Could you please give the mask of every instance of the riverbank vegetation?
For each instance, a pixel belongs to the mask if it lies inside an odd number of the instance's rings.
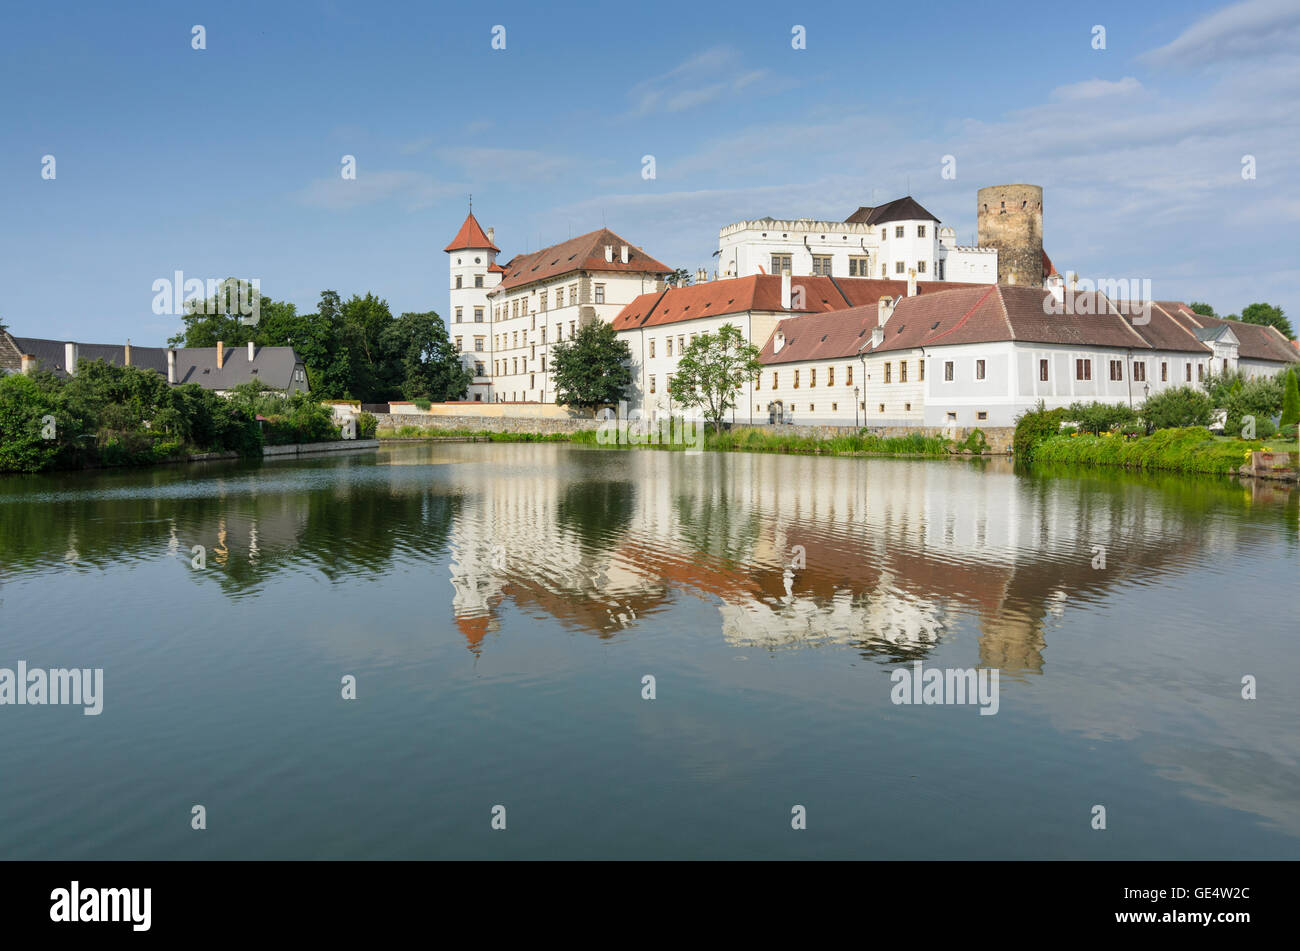
[[[302,392],[288,396],[257,383],[240,385],[227,398],[196,384],[169,385],[159,373],[134,367],[118,367],[99,361],[81,360],[76,376],[62,377],[46,371],[0,377],[0,472],[33,472],[46,470],[148,465],[205,453],[234,453],[249,457],[260,457],[263,446],[328,441],[342,438],[341,427],[335,423],[330,409]],[[356,438],[374,438],[375,417],[362,413],[357,428]]]

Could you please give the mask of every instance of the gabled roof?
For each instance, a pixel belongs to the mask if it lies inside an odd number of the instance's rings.
[[[834,312],[791,318],[780,321],[776,330],[760,352],[759,361],[764,364],[778,364],[840,358],[856,358],[862,345],[870,341],[871,330],[877,323],[878,308],[859,307]],[[784,339],[780,350],[775,349],[778,334]]]
[[[302,363],[292,347],[255,347],[254,359],[249,362],[246,346],[226,347],[222,369],[216,367],[216,348],[177,348],[177,383],[199,383],[204,389],[225,390],[241,383],[257,380],[280,389],[287,389],[293,384],[293,370]],[[39,369],[47,369],[61,376],[67,375],[65,342],[38,338],[12,338],[21,352],[37,359]],[[132,346],[130,365],[167,376],[167,348]],[[102,360],[111,365],[125,366],[125,346],[78,343],[78,358],[91,361]]]
[[[471,211],[454,238],[444,251],[449,252],[457,250],[489,250],[499,252],[498,248],[493,244],[479,224]]]
[[[624,308],[612,323],[617,332],[708,317],[749,312],[821,313],[841,310],[869,303],[874,310],[881,296],[899,297],[907,294],[907,281],[901,281],[804,275],[792,278],[792,308],[781,307],[781,275],[760,274],[739,278],[730,278],[640,295]],[[952,282],[927,282],[918,285],[918,293],[973,286]]]
[[[896,221],[913,220],[928,220],[937,222],[940,220],[925,209],[909,195],[881,205],[873,207],[863,206],[845,219],[845,223],[856,223],[872,225]]]
[[[514,256],[505,266],[505,275],[500,285],[491,292],[493,294],[536,281],[557,277],[579,270],[661,274],[671,274],[673,270],[608,229],[600,229],[532,253]],[[625,265],[621,259],[621,247],[625,245],[629,246],[629,260]],[[606,261],[605,246],[612,246],[612,261]]]
[[[1184,324],[1175,319],[1168,311],[1158,303],[1150,302],[1149,312],[1143,313],[1142,304],[1135,302],[1116,301],[1118,308],[1135,331],[1155,349],[1168,351],[1193,353],[1202,356],[1211,351]]]
[[[1157,302],[1158,306],[1169,313],[1193,334],[1198,329],[1226,326],[1238,339],[1238,358],[1253,359],[1284,363],[1298,362],[1300,357],[1281,332],[1270,326],[1251,324],[1239,321],[1229,321],[1197,314],[1184,302]]]

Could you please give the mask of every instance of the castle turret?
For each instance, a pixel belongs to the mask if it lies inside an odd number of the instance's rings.
[[[462,354],[462,361],[474,378],[468,394],[468,399],[491,401],[492,330],[492,313],[487,291],[500,283],[502,269],[495,263],[499,249],[495,246],[493,229],[483,230],[471,210],[456,235],[444,250],[449,255],[450,287],[450,312],[445,320],[449,335]]]
[[[985,187],[979,190],[977,198],[978,241],[980,247],[997,248],[998,283],[1037,287],[1043,286],[1043,222],[1042,189],[1039,185],[1011,184]]]

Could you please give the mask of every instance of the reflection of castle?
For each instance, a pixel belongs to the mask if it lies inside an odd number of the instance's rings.
[[[1022,479],[998,461],[976,477],[964,466],[931,462],[839,460],[763,455],[697,456],[649,451],[581,456],[584,465],[574,472],[547,447],[492,447],[492,478],[475,482],[452,531],[454,608],[460,630],[476,650],[504,602],[604,636],[635,627],[678,592],[718,601],[721,633],[730,645],[764,647],[841,644],[876,652],[929,649],[950,627],[955,610],[978,619],[980,663],[1012,672],[1042,671],[1045,627],[1075,600],[1087,600],[1142,573],[1168,571],[1187,551],[1230,542],[1152,491],[1091,495],[1087,506],[1070,483]],[[1113,552],[1107,571],[1091,568],[1095,544]],[[801,566],[791,568],[795,546],[802,548]]]

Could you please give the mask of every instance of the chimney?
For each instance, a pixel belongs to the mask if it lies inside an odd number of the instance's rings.
[[[1049,279],[1048,287],[1052,297],[1058,305],[1063,305],[1065,297],[1065,289],[1064,282],[1060,275],[1057,275]]]
[[[872,330],[871,343],[873,350],[881,345],[884,340],[884,333],[883,326],[878,326]]]
[[[704,283],[708,281],[708,275],[706,270],[702,268],[699,268],[696,273],[696,283]]]
[[[66,342],[65,347],[64,368],[67,375],[76,375],[78,358],[78,345],[74,342]]]
[[[909,297],[917,296],[917,287],[916,270],[912,268],[908,270],[907,295]]]
[[[224,342],[219,340],[217,344],[216,365],[218,370],[223,369],[224,359],[224,354],[225,350],[224,346]]]
[[[1071,271],[1068,274],[1069,286],[1071,291],[1076,290],[1078,278],[1077,272]]]
[[[625,245],[621,245],[620,251],[621,263],[625,264],[629,263],[629,246]]]
[[[251,339],[247,344],[247,354],[248,362],[253,363],[255,356],[255,347],[254,343]]]
[[[124,366],[131,366],[131,346],[128,338],[124,347]]]
[[[783,331],[780,329],[776,329],[773,339],[773,353],[778,353],[783,349],[785,342],[785,337]]]
[[[167,376],[169,385],[177,383],[177,356],[175,348],[169,348],[167,352]]]
[[[606,262],[613,262],[613,245],[604,245],[604,253]]]
[[[791,274],[789,269],[783,269],[781,276],[781,308],[788,311],[791,307],[792,288],[791,283]]]
[[[882,296],[878,302],[878,327],[883,327],[891,316],[894,308],[893,300],[887,296]]]
[[[21,373],[25,375],[29,374],[35,367],[36,359],[32,355],[26,354],[21,354]]]
[[[494,245],[494,228],[490,226],[487,230],[487,236],[489,243]]]

